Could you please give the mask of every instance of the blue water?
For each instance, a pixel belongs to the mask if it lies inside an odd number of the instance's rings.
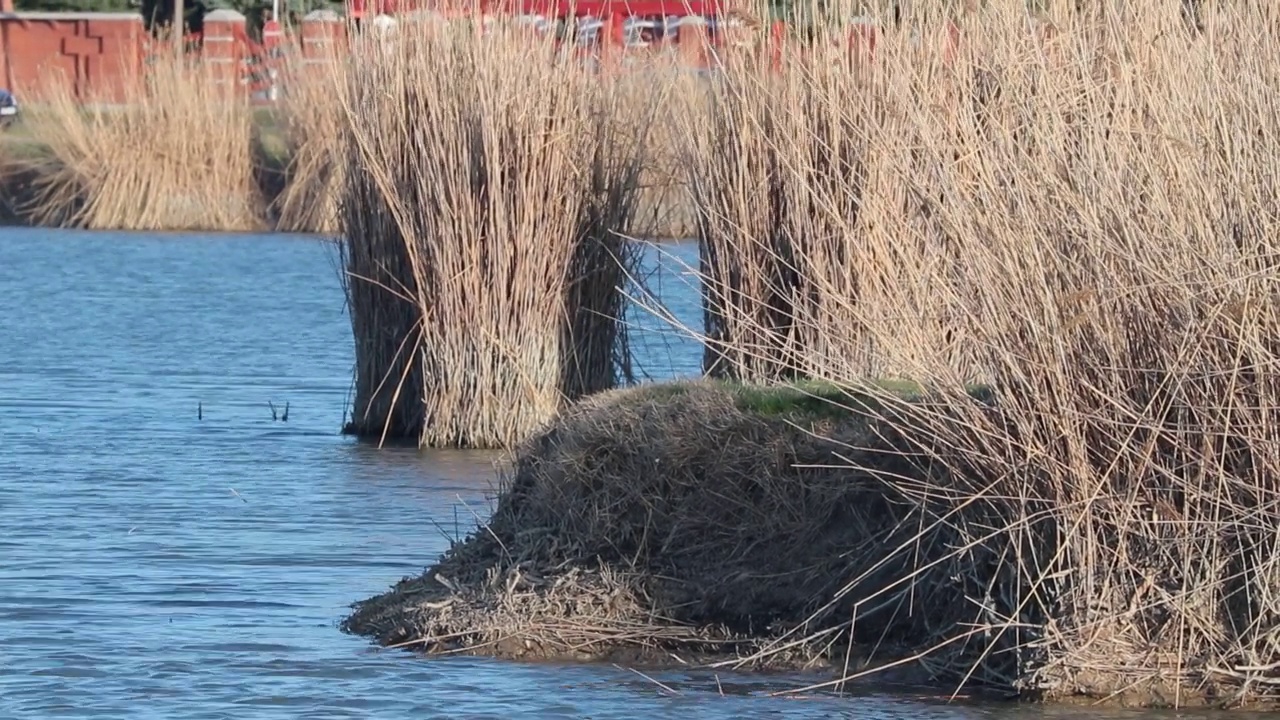
[[[697,278],[698,256],[696,243],[650,245],[641,257],[634,281],[625,291],[631,302],[625,318],[630,335],[634,374],[639,381],[669,379],[673,377],[695,377],[701,374],[702,346],[699,338],[703,321],[700,296],[700,286]]]
[[[176,236],[0,229],[0,625],[0,718],[738,718],[972,718],[993,713],[1043,715],[1045,710],[947,706],[886,695],[792,700],[764,696],[787,679],[667,672],[656,677],[677,695],[625,668],[518,664],[476,659],[422,659],[400,651],[380,651],[335,629],[349,604],[423,568],[487,511],[494,454],[373,449],[338,435],[347,406],[353,352],[332,247],[316,240],[285,236]],[[697,373],[698,344],[640,312],[636,315],[638,364],[655,376]],[[697,294],[675,260],[653,252],[646,271],[684,324],[699,323]],[[270,404],[289,409],[289,422],[273,421]],[[1053,715],[1091,715],[1085,710],[1056,710]],[[667,250],[691,261],[691,248]]]

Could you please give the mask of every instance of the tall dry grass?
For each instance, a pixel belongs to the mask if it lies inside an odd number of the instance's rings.
[[[29,208],[22,209],[34,224],[97,229],[157,230],[249,230],[262,228],[261,200],[255,180],[252,152],[252,112],[242,89],[218,85],[209,67],[163,54],[142,74],[126,78],[122,105],[86,107],[75,95],[67,77],[49,76],[31,96],[40,98],[23,122],[31,142],[43,151],[35,158],[38,187]]]
[[[428,21],[401,23],[393,39],[370,35],[356,40],[356,61],[342,86],[345,180],[340,210],[357,358],[355,432],[380,437],[412,437],[424,445],[502,446],[517,442],[549,419],[566,402],[614,384],[625,348],[621,291],[631,264],[631,248],[623,238],[636,207],[642,136],[615,109],[625,95],[547,41],[495,26],[488,34]]]
[[[916,138],[915,119],[903,114],[907,93],[926,92],[928,101],[938,102],[941,55],[926,49],[943,43],[945,14],[922,17],[920,48],[893,36],[880,40],[878,71],[867,63],[865,53],[849,52],[844,30],[817,24],[809,41],[794,34],[783,51],[779,68],[768,52],[725,53],[710,112],[690,114],[685,133],[692,139],[685,162],[698,211],[707,335],[704,369],[709,375],[765,382],[807,376],[843,378],[902,374],[906,369],[963,363],[962,351],[947,324],[949,311],[933,286],[938,263],[954,252],[945,236],[910,231],[929,221],[919,198],[898,177],[929,172]],[[886,62],[902,66],[896,74],[883,70]],[[876,328],[892,331],[877,338]]]
[[[882,37],[874,63],[852,64],[842,51],[796,54],[773,76],[745,62],[727,67],[708,122],[695,124],[696,187],[710,318],[710,369],[749,380],[804,375],[848,381],[889,374],[919,379],[936,394],[935,403],[892,415],[924,483],[886,474],[881,479],[917,532],[912,543],[887,548],[883,567],[909,557],[911,570],[867,593],[864,577],[849,580],[860,610],[898,608],[882,634],[915,641],[927,666],[965,680],[981,680],[1033,694],[1137,695],[1147,702],[1247,704],[1280,696],[1280,354],[1278,177],[1270,168],[1280,148],[1280,8],[1260,1],[1204,6],[1190,24],[1179,2],[1148,0],[1051,8],[1052,40],[1031,29],[1022,2],[994,0],[961,23],[965,41],[951,65],[923,50],[946,32],[938,17],[908,17],[925,42],[914,45],[904,33]],[[976,378],[991,387],[994,404],[980,404],[964,389]]]
[[[283,182],[279,194],[273,199],[270,210],[275,217],[277,228],[285,231],[317,233],[331,235],[339,231],[339,203],[343,185],[342,140],[343,123],[342,108],[335,100],[334,81],[345,73],[340,56],[335,52],[321,59],[328,67],[295,59],[281,67],[281,78],[283,89],[276,113],[287,164],[283,168]]]
[[[696,236],[697,225],[684,164],[686,157],[685,117],[704,115],[709,96],[707,79],[677,54],[659,51],[639,58],[621,80],[628,91],[618,109],[624,118],[632,118],[645,124],[640,182],[641,192],[635,227],[636,233],[657,240],[686,240]]]

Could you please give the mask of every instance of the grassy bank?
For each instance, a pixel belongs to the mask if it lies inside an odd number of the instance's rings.
[[[905,571],[902,557],[885,566],[883,549],[907,543],[917,528],[909,521],[908,500],[892,492],[894,477],[909,475],[908,448],[891,435],[890,417],[926,400],[917,388],[874,386],[855,390],[824,383],[763,387],[731,383],[701,382],[643,387],[603,394],[578,404],[521,449],[488,525],[456,545],[424,577],[406,580],[387,594],[359,604],[345,628],[433,653],[491,653],[514,657],[591,658],[627,652],[654,660],[671,651],[687,660],[714,658],[751,667],[840,666],[852,639],[859,663],[898,659],[907,648],[901,641],[947,601],[941,588],[901,586],[890,590],[874,613],[863,613],[854,637],[848,635],[850,612],[891,576]],[[895,618],[912,592],[920,604],[914,618]],[[830,462],[839,451],[860,465],[856,473]],[[852,592],[845,586],[870,570],[873,580]]]
[[[1113,582],[1117,567],[1063,567],[1054,552],[1078,533],[1079,508],[1063,509],[1051,487],[1030,478],[992,478],[966,461],[974,446],[957,446],[940,429],[985,433],[1017,421],[1020,409],[1003,407],[990,387],[952,396],[903,382],[844,386],[820,381],[768,386],[705,381],[617,390],[581,402],[520,448],[486,524],[458,542],[425,572],[357,605],[342,627],[389,646],[442,655],[473,654],[528,660],[612,660],[647,666],[816,670],[815,689],[835,690],[882,683],[931,686],[941,693],[1047,701],[1086,701],[1150,707],[1276,707],[1266,691],[1246,696],[1230,676],[1199,674],[1193,680],[1155,658],[1112,654],[1109,665],[1063,683],[1056,674],[1078,656],[1068,655],[1070,605],[1059,604],[1077,582]],[[1121,517],[1133,536],[1156,527],[1172,543],[1180,525],[1174,518],[1146,517],[1147,507],[1106,492],[1096,498],[1098,521]],[[1161,613],[1159,599],[1136,595],[1108,614],[1113,623],[1089,641],[1104,644],[1142,613]]]

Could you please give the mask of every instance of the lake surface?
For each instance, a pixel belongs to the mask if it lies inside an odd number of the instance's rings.
[[[380,651],[335,629],[348,605],[420,570],[485,514],[494,476],[492,454],[374,449],[338,435],[347,407],[353,357],[333,248],[316,240],[285,236],[181,236],[0,229],[0,680],[0,718],[724,718],[872,718],[878,720],[1028,716],[1094,717],[1090,710],[950,706],[886,695],[796,700],[764,696],[766,691],[788,686],[784,679],[719,675],[668,672],[658,676],[677,696],[624,668],[521,664],[465,658],[425,660],[400,651]],[[635,313],[637,365],[652,377],[697,373],[699,345],[645,313]],[[700,323],[697,294],[678,263],[654,251],[646,272],[682,323]],[[288,423],[273,421],[269,403],[290,409]],[[692,261],[693,248],[666,246],[664,252]]]

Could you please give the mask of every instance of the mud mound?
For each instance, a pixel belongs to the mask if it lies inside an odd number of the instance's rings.
[[[839,407],[811,395],[784,397],[733,386],[702,382],[648,387],[603,394],[579,404],[521,449],[489,525],[456,545],[422,578],[405,580],[387,593],[359,604],[344,627],[388,645],[409,644],[430,652],[478,652],[509,656],[597,656],[626,647],[737,655],[756,665],[798,665],[845,658],[851,640],[887,648],[913,646],[934,635],[931,622],[948,623],[962,594],[942,564],[932,580],[917,573],[918,554],[901,551],[919,546],[918,503],[901,492],[903,478],[920,478],[926,467],[889,428],[904,425],[901,402],[894,411],[868,397],[841,395]]]

